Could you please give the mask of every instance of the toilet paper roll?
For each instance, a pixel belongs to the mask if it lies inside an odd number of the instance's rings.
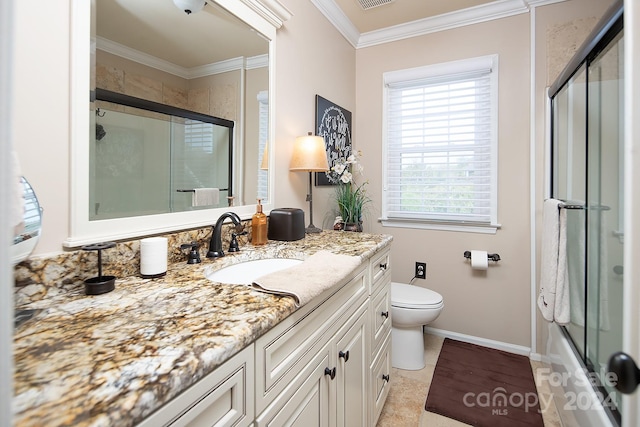
[[[476,250],[471,250],[471,265],[472,269],[477,270],[487,270],[488,266],[488,254],[486,251]]]
[[[168,239],[163,237],[153,237],[140,240],[140,272],[143,278],[151,278],[163,276],[167,270],[167,255]]]

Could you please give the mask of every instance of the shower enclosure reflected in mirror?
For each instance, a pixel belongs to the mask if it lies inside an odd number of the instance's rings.
[[[234,122],[104,90],[96,89],[95,140],[92,144],[90,154],[91,169],[95,171],[90,177],[90,192],[89,219],[95,220],[184,211],[227,206],[232,193],[233,183],[232,155]]]

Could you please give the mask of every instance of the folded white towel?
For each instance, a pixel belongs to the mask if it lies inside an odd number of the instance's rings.
[[[302,306],[326,290],[336,285],[357,267],[361,262],[359,257],[337,254],[326,251],[319,251],[308,258],[300,264],[263,276],[255,280],[252,285],[254,289],[268,293],[290,296],[294,298],[298,307]]]
[[[196,188],[192,196],[192,206],[219,206],[219,188]]]
[[[560,324],[567,324],[570,320],[570,308],[569,287],[567,283],[566,242],[566,209],[559,209],[561,202],[555,199],[549,199],[544,201],[543,210],[543,223],[541,253],[540,280],[538,302],[538,306],[544,318],[548,321],[554,321]]]

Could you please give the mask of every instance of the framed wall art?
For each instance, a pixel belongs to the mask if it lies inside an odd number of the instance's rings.
[[[316,94],[316,135],[323,137],[327,153],[327,157],[330,169],[336,163],[338,159],[345,159],[351,154],[352,146],[352,135],[351,131],[352,123],[352,117],[351,112]],[[334,185],[338,182],[332,182],[329,173],[321,172],[315,172],[315,186]]]

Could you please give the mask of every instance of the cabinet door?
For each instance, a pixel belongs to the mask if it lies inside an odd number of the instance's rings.
[[[336,348],[334,349],[337,362],[336,384],[337,388],[336,399],[337,427],[354,427],[367,425],[367,399],[368,355],[367,336],[367,304],[365,303],[349,319],[336,336]]]
[[[275,426],[310,427],[330,427],[330,389],[335,377],[334,363],[331,365],[330,346],[326,345],[314,358],[311,362],[289,386],[299,385],[293,394],[288,398],[278,398],[258,418],[255,423],[257,427]]]

